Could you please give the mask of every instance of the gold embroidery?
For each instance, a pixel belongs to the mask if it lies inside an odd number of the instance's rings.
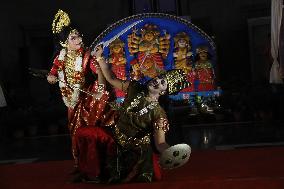
[[[195,65],[195,69],[212,69],[213,68],[211,63],[210,62],[207,62],[203,63],[199,63]]]
[[[144,145],[149,145],[151,141],[150,138],[150,133],[147,134],[143,137],[139,138],[133,137],[129,137],[120,131],[116,124],[116,126],[114,128],[114,132],[117,140],[119,144],[123,147],[136,147]]]

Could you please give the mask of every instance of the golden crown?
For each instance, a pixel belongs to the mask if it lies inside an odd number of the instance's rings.
[[[55,34],[60,33],[63,29],[65,27],[70,25],[70,19],[67,13],[59,9],[54,18],[52,25],[52,32]]]
[[[141,29],[141,33],[143,37],[146,33],[152,33],[155,37],[158,36],[159,36],[160,32],[158,31],[158,27],[155,25],[151,24],[147,24]]]
[[[190,40],[189,36],[184,32],[181,32],[177,34],[174,38],[174,42],[176,43],[180,40],[182,39],[186,41],[188,43]]]
[[[206,46],[200,46],[196,48],[196,53],[198,54],[203,52],[208,53],[208,47]]]
[[[110,48],[115,47],[113,46],[117,46],[124,47],[124,42],[120,39],[119,38],[115,39],[111,44],[110,42],[110,46],[109,44]]]

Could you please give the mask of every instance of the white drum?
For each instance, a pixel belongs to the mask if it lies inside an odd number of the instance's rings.
[[[186,163],[189,159],[191,152],[191,147],[187,144],[178,144],[173,146],[172,146],[164,151],[161,155],[160,160],[160,164],[163,169],[171,169],[175,168],[180,167]]]

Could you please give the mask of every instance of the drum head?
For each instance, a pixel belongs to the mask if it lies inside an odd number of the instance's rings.
[[[189,145],[185,144],[179,144],[172,146],[166,150],[161,154],[160,160],[160,164],[163,169],[171,169],[175,168],[180,167],[186,163],[189,159],[191,153],[191,149]]]

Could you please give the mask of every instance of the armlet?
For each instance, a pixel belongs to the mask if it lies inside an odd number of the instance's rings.
[[[161,118],[157,119],[154,123],[154,130],[164,130],[162,131],[167,132],[169,129],[169,124],[167,119],[165,118]]]

